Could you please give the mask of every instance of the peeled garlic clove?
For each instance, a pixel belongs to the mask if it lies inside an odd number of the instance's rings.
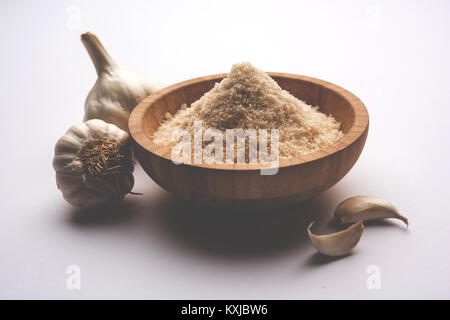
[[[316,235],[311,232],[311,228],[314,222],[309,225],[307,230],[310,239],[314,247],[321,253],[328,256],[340,256],[348,254],[358,243],[362,235],[364,228],[363,221],[359,221],[346,229],[338,232],[325,235]]]
[[[394,218],[402,220],[408,227],[408,219],[400,214],[396,208],[392,204],[385,200],[380,198],[368,196],[357,196],[345,200],[338,205],[335,212],[335,217],[342,223],[352,223],[361,220],[365,221],[376,220],[380,220],[388,218]]]

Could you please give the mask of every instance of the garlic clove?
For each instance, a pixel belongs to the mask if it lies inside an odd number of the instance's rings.
[[[335,212],[335,217],[342,223],[352,223],[361,220],[366,221],[387,219],[388,218],[393,218],[401,220],[408,226],[409,224],[408,219],[399,213],[397,209],[389,202],[381,198],[369,196],[357,196],[345,200],[338,205]]]
[[[309,237],[314,247],[321,253],[328,256],[340,256],[348,254],[358,243],[361,237],[364,230],[363,220],[361,220],[346,229],[338,232],[325,235],[316,235],[311,232],[311,228],[315,222],[311,222],[307,229]]]
[[[97,119],[93,119],[84,123],[87,128],[89,132],[89,138],[93,139],[97,139],[104,138],[104,136],[110,136],[108,123],[104,121]]]
[[[77,126],[73,126],[69,132],[66,133],[77,140],[84,140],[89,138],[89,129],[84,125],[75,125]]]
[[[64,135],[60,140],[58,145],[58,149],[54,151],[58,154],[64,154],[76,152],[80,147],[82,145],[78,142],[80,141],[75,137],[71,135]]]

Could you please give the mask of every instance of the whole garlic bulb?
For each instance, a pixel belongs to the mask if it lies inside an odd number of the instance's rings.
[[[94,64],[98,75],[98,79],[88,95],[85,104],[85,112],[84,121],[92,119],[101,119],[109,123],[113,123],[123,130],[128,131],[128,122],[129,114],[139,102],[149,95],[164,87],[164,85],[158,81],[147,78],[130,70],[116,64],[107,52],[97,37],[93,34],[89,32],[81,35],[81,40],[88,52]]]
[[[114,125],[98,119],[94,119],[74,125],[56,143],[53,164],[56,175],[57,186],[62,192],[64,198],[73,205],[83,207],[93,207],[121,201],[126,194],[131,192],[134,182],[133,172],[134,164],[132,159],[131,140],[128,133]]]

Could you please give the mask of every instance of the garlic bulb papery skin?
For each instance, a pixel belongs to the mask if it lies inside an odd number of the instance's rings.
[[[100,119],[116,125],[123,130],[128,131],[128,119],[131,112],[137,104],[149,95],[164,87],[164,85],[158,81],[147,78],[115,63],[103,46],[99,40],[94,34],[88,32],[81,35],[81,40],[88,52],[97,71],[98,79],[86,98],[84,121],[92,119]]]
[[[98,119],[94,119],[74,125],[56,142],[53,166],[56,173],[56,182],[64,197],[71,205],[82,207],[95,207],[110,203],[116,203],[121,201],[127,193],[130,193],[134,184],[134,179],[133,175],[134,165],[132,158],[131,139],[128,133],[114,125]]]

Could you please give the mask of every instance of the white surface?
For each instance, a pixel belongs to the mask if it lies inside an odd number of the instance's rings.
[[[447,250],[450,242],[449,182],[450,20],[450,2],[446,1],[269,1],[181,1],[119,1],[103,1],[2,1],[0,5],[0,32],[3,45],[0,51],[1,111],[3,137],[0,218],[0,298],[155,298],[272,298],[277,299],[324,298],[450,298],[450,257]],[[95,70],[79,39],[80,34],[88,30],[97,34],[117,62],[170,84],[194,77],[228,71],[234,62],[248,61],[265,70],[304,74],[333,82],[355,93],[367,106],[370,116],[369,137],[360,159],[344,179],[305,208],[239,217],[231,213],[227,216],[197,210],[178,202],[137,169],[135,191],[145,192],[144,197],[129,196],[120,212],[111,218],[84,218],[64,201],[56,187],[51,163],[54,144],[70,125],[82,119],[84,100],[96,77]],[[411,221],[409,230],[397,221],[367,227],[354,255],[334,261],[319,258],[305,234],[306,224],[313,218],[323,225],[332,218],[334,206],[345,198],[358,194],[377,195],[392,201]],[[82,272],[82,290],[68,290],[66,268],[70,265],[80,265]],[[366,287],[367,268],[375,264],[381,269],[381,290],[371,290]],[[79,10],[79,25],[73,16]]]

